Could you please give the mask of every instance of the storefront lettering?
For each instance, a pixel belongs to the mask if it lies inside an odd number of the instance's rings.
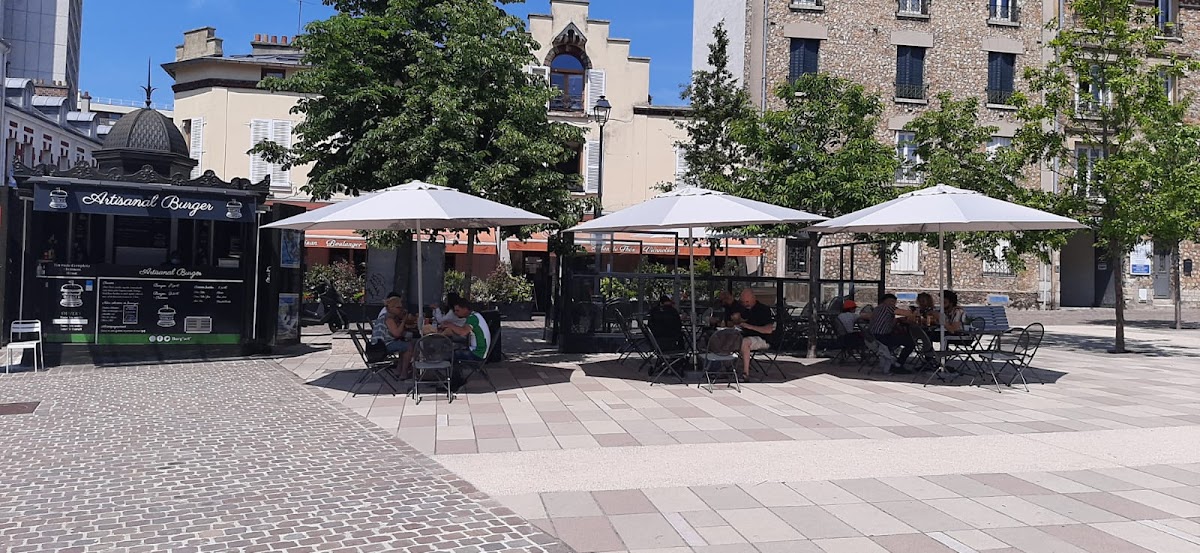
[[[166,277],[180,277],[192,279],[202,276],[202,272],[190,270],[184,268],[164,269],[145,268],[139,271],[139,276]]]
[[[148,197],[131,197],[105,191],[92,193],[81,197],[82,204],[149,209],[160,207],[174,211],[187,212],[189,216],[195,216],[199,211],[207,212],[216,211],[213,203],[201,201],[191,201],[182,199],[178,196],[172,195],[162,197],[160,203],[160,195],[155,195]]]

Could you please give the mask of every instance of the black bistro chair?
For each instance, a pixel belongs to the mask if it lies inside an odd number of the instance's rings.
[[[454,343],[449,337],[438,334],[429,334],[419,339],[415,344],[415,349],[413,358],[412,385],[410,393],[418,405],[421,401],[420,386],[424,385],[433,387],[437,389],[444,388],[447,394],[448,402],[452,402],[454,398],[452,383],[454,364]]]

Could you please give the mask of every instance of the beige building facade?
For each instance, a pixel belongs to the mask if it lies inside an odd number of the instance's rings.
[[[695,0],[694,41],[712,42],[712,17],[701,14],[739,9],[745,14],[731,21],[745,20],[744,26],[731,28],[731,44],[745,44],[743,81],[756,105],[765,109],[782,105],[773,93],[776,87],[804,72],[820,71],[859,82],[882,97],[885,109],[877,135],[881,143],[894,144],[902,165],[895,177],[897,187],[929,185],[912,166],[918,162],[905,125],[935,102],[938,93],[948,92],[959,98],[976,96],[981,103],[980,121],[997,129],[990,142],[980,147],[1001,148],[1009,144],[1018,127],[1015,110],[1007,101],[1013,92],[1021,90],[1024,68],[1041,65],[1052,55],[1044,46],[1055,34],[1048,26],[1064,8],[1055,0],[986,0],[979,2],[932,2],[928,0]],[[1007,296],[1015,305],[1029,307],[1086,306],[1111,305],[1113,270],[1122,270],[1130,277],[1126,295],[1135,304],[1169,303],[1172,299],[1166,276],[1168,266],[1165,250],[1146,244],[1137,246],[1128,267],[1112,267],[1089,233],[1080,233],[1046,265],[1030,258],[1025,271],[1012,271],[1003,264],[987,263],[963,252],[952,253],[953,285],[966,302],[983,302],[990,296]],[[924,244],[904,243],[895,257],[884,264],[888,287],[897,291],[927,291],[937,289],[938,255]],[[1164,37],[1185,46],[1195,39],[1184,33],[1198,12],[1173,0],[1157,0],[1164,14]],[[1059,192],[1059,174],[1048,166],[1029,169],[1024,185]],[[1079,143],[1077,158],[1060,160],[1070,168],[1093,153]],[[779,247],[776,258],[779,274],[789,265],[785,248]],[[1192,299],[1199,290],[1189,291],[1186,275],[1184,299]],[[1166,21],[1183,21],[1183,26],[1166,25]],[[1185,259],[1193,247],[1185,243]],[[1072,24],[1069,13],[1063,23]]]
[[[195,170],[196,175],[212,170],[219,178],[249,177],[254,183],[270,176],[272,197],[279,199],[302,199],[300,188],[307,183],[308,167],[294,167],[288,170],[246,153],[257,143],[267,139],[290,147],[295,126],[302,117],[289,112],[302,97],[298,94],[260,89],[258,85],[264,78],[285,76],[300,69],[301,52],[289,43],[289,37],[257,35],[251,43],[251,53],[243,55],[225,55],[222,41],[211,26],[185,32],[183,43],[176,48],[175,61],[162,66],[174,79],[174,119],[189,142],[191,157],[199,162]]]
[[[575,145],[579,158],[564,165],[564,170],[578,169],[583,178],[583,194],[601,196],[605,213],[643,202],[658,193],[657,186],[675,182],[685,168],[678,145],[687,136],[677,123],[688,114],[687,108],[654,106],[650,94],[650,58],[631,56],[631,40],[611,37],[611,22],[589,18],[589,0],[550,0],[550,14],[530,14],[528,29],[541,48],[533,55],[538,64],[528,69],[547,78],[551,86],[561,90],[561,95],[549,104],[551,119],[579,126],[585,130],[585,143]],[[590,116],[596,103],[602,95],[612,104],[610,119],[604,127],[603,147],[601,151],[599,126]]]

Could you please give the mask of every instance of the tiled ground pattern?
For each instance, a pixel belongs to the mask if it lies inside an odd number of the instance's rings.
[[[496,498],[536,524],[566,541],[581,552],[635,551],[719,553],[787,552],[906,553],[1180,553],[1200,551],[1200,468],[1199,464],[1088,471],[1014,474],[980,474],[805,482],[765,482],[741,485],[588,492],[560,492]]]
[[[0,375],[0,403],[41,401],[34,413],[0,416],[0,551],[15,553],[38,551],[175,552],[215,551],[464,552],[501,551],[566,552],[570,550],[399,440],[296,380],[294,374],[267,360],[216,364],[93,369],[56,369],[48,373]]]
[[[784,366],[787,377],[749,384],[741,394],[724,389],[715,394],[677,385],[649,388],[630,364],[623,366],[604,356],[568,359],[535,350],[532,324],[527,335],[517,332],[505,340],[520,352],[492,373],[501,390],[493,395],[478,381],[452,404],[442,398],[417,405],[401,397],[347,394],[355,361],[337,339],[330,353],[285,361],[285,365],[374,422],[429,454],[460,454],[576,448],[783,440],[824,440],[1015,434],[1200,425],[1200,350],[1144,332],[1132,334],[1131,346],[1149,355],[1115,357],[1103,355],[1105,328],[1053,333],[1035,363],[1051,384],[1034,386],[1033,394],[1007,388],[1001,394],[964,384],[919,386],[906,379],[862,375],[853,368],[794,360]],[[581,552],[700,553],[784,552],[865,553],[1034,553],[1123,552],[1200,553],[1200,465],[1174,465],[1052,473],[972,474],[967,461],[958,475],[811,482],[756,482],[725,486],[531,494],[498,499]],[[1104,318],[1104,314],[1080,312],[1060,316],[1067,325]],[[1145,328],[1163,326],[1151,320]]]

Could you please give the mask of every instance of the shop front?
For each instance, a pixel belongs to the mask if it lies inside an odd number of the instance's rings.
[[[46,343],[110,346],[246,346],[252,339],[254,310],[246,307],[257,304],[255,277],[259,207],[266,195],[266,187],[252,186],[248,181],[223,182],[211,177],[171,184],[117,180],[97,180],[72,176],[95,170],[85,166],[65,173],[16,168],[16,204],[21,211],[20,230],[9,228],[19,241],[22,280],[16,285],[17,312],[9,318],[41,320]]]

